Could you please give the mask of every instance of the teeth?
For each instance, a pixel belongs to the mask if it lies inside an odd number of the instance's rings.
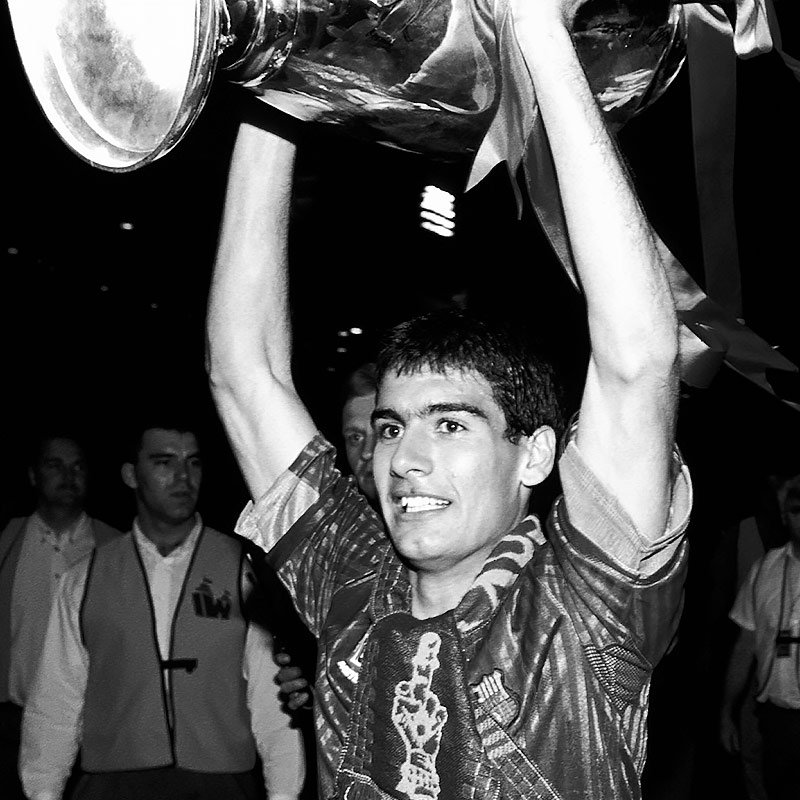
[[[449,502],[444,500],[420,496],[405,496],[400,499],[400,507],[407,513],[412,513],[439,508],[449,505]]]

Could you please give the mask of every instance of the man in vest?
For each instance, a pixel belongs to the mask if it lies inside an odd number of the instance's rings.
[[[100,520],[89,517],[85,510],[88,482],[87,460],[83,445],[69,432],[50,432],[40,437],[32,451],[28,476],[36,495],[36,510],[29,516],[12,519],[0,535],[0,785],[9,800],[23,797],[18,771],[19,738],[22,715],[42,650],[52,600],[60,575],[97,546],[122,534]]]
[[[208,363],[212,390],[253,499],[237,529],[260,544],[292,593],[301,616],[319,641],[315,702],[321,798],[414,800],[640,798],[651,674],[678,629],[687,557],[685,534],[692,499],[688,472],[675,448],[678,378],[678,329],[671,290],[658,246],[583,73],[568,28],[576,0],[509,0],[507,6],[550,144],[575,264],[586,304],[591,345],[579,415],[559,449],[560,410],[549,369],[504,327],[459,310],[433,312],[393,328],[378,355],[378,395],[372,419],[376,440],[372,461],[381,515],[335,467],[333,449],[318,431],[293,382],[287,246],[296,133],[284,117],[260,109],[241,124],[232,159],[208,317]],[[528,511],[533,492],[552,471],[557,457],[563,490],[545,527]],[[428,288],[428,276],[412,263],[392,274],[392,291],[412,297]],[[534,295],[528,300],[531,318],[545,311],[550,297]]]
[[[203,469],[195,432],[168,421],[142,427],[129,461],[122,466],[123,482],[135,492],[137,514],[131,532],[93,553],[65,574],[60,585],[47,634],[42,661],[24,718],[20,763],[23,784],[29,800],[58,800],[77,750],[83,774],[73,797],[127,800],[250,800],[263,796],[265,785],[271,800],[294,800],[301,790],[305,773],[300,740],[278,700],[270,635],[251,613],[254,602],[263,615],[264,603],[243,541],[205,526],[196,510]],[[263,769],[255,769],[259,756]]]

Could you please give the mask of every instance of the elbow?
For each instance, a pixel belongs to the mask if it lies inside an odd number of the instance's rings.
[[[663,385],[671,385],[678,382],[680,371],[680,350],[676,324],[674,336],[654,335],[652,330],[640,331],[633,335],[616,341],[613,346],[601,349],[593,348],[593,355],[596,362],[608,374],[613,374],[620,383],[631,384],[653,381]]]
[[[228,384],[226,366],[226,361],[221,356],[218,348],[214,346],[211,335],[207,335],[205,349],[205,369],[211,392],[215,395],[219,392],[224,392]]]
[[[239,359],[234,348],[230,344],[226,344],[211,336],[210,331],[206,338],[205,353],[205,370],[212,397],[218,402],[223,399],[235,396],[242,377],[247,371],[237,363]]]

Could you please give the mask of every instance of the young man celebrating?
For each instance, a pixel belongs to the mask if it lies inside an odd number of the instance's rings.
[[[572,249],[586,301],[592,348],[578,422],[570,428],[558,465],[565,494],[555,505],[546,533],[527,509],[532,492],[554,468],[559,416],[548,371],[507,333],[461,312],[428,315],[395,328],[380,354],[373,469],[384,524],[349,481],[334,471],[332,449],[317,432],[292,383],[286,263],[294,145],[277,120],[267,129],[244,122],[234,152],[209,314],[209,370],[218,406],[255,502],[242,517],[239,530],[264,546],[319,645],[315,706],[322,798],[638,798],[646,747],[647,699],[651,672],[676,632],[687,556],[683,538],[692,499],[688,475],[674,448],[678,346],[674,304],[652,234],[592,96],[572,44],[567,24],[578,3],[511,1],[511,13],[553,151]]]
[[[135,492],[137,513],[132,532],[105,546],[64,574],[52,613],[41,664],[24,717],[20,764],[23,783],[29,800],[59,800],[70,767],[78,749],[83,774],[72,797],[86,800],[113,797],[122,800],[258,800],[267,788],[271,800],[296,800],[303,783],[303,759],[299,735],[279,706],[269,635],[249,613],[256,582],[241,539],[205,527],[196,509],[202,477],[201,457],[195,432],[162,421],[141,428],[129,460],[122,467],[123,482]],[[263,784],[254,771],[257,752],[263,764]]]

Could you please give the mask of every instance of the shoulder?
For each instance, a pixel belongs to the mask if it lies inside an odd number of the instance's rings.
[[[104,521],[96,517],[90,517],[91,523],[100,531],[116,537],[124,535],[124,532]]]
[[[123,532],[103,521],[97,518],[91,517],[90,522],[94,533],[97,546],[102,546],[113,540],[124,536]]]
[[[769,576],[771,579],[775,570],[782,567],[788,554],[788,544],[768,550],[760,559],[755,562],[751,568],[751,575],[753,580],[762,580]]]
[[[104,539],[98,539],[96,545],[86,558],[90,561],[98,556],[104,560],[117,557],[127,552],[129,548],[129,544],[132,540],[133,536],[132,532],[123,533],[112,529],[114,534]]]
[[[212,547],[216,552],[229,554],[234,556],[238,559],[244,555],[260,553],[263,558],[264,553],[257,545],[251,542],[243,536],[233,532],[224,532],[209,526],[204,525],[200,542]]]
[[[9,520],[0,533],[0,537],[4,537],[20,529],[25,526],[30,518],[29,516],[24,516],[20,517],[16,517]]]
[[[249,542],[242,536],[233,532],[222,531],[207,525],[203,525],[203,536],[222,543],[229,542],[235,547],[242,547]]]

